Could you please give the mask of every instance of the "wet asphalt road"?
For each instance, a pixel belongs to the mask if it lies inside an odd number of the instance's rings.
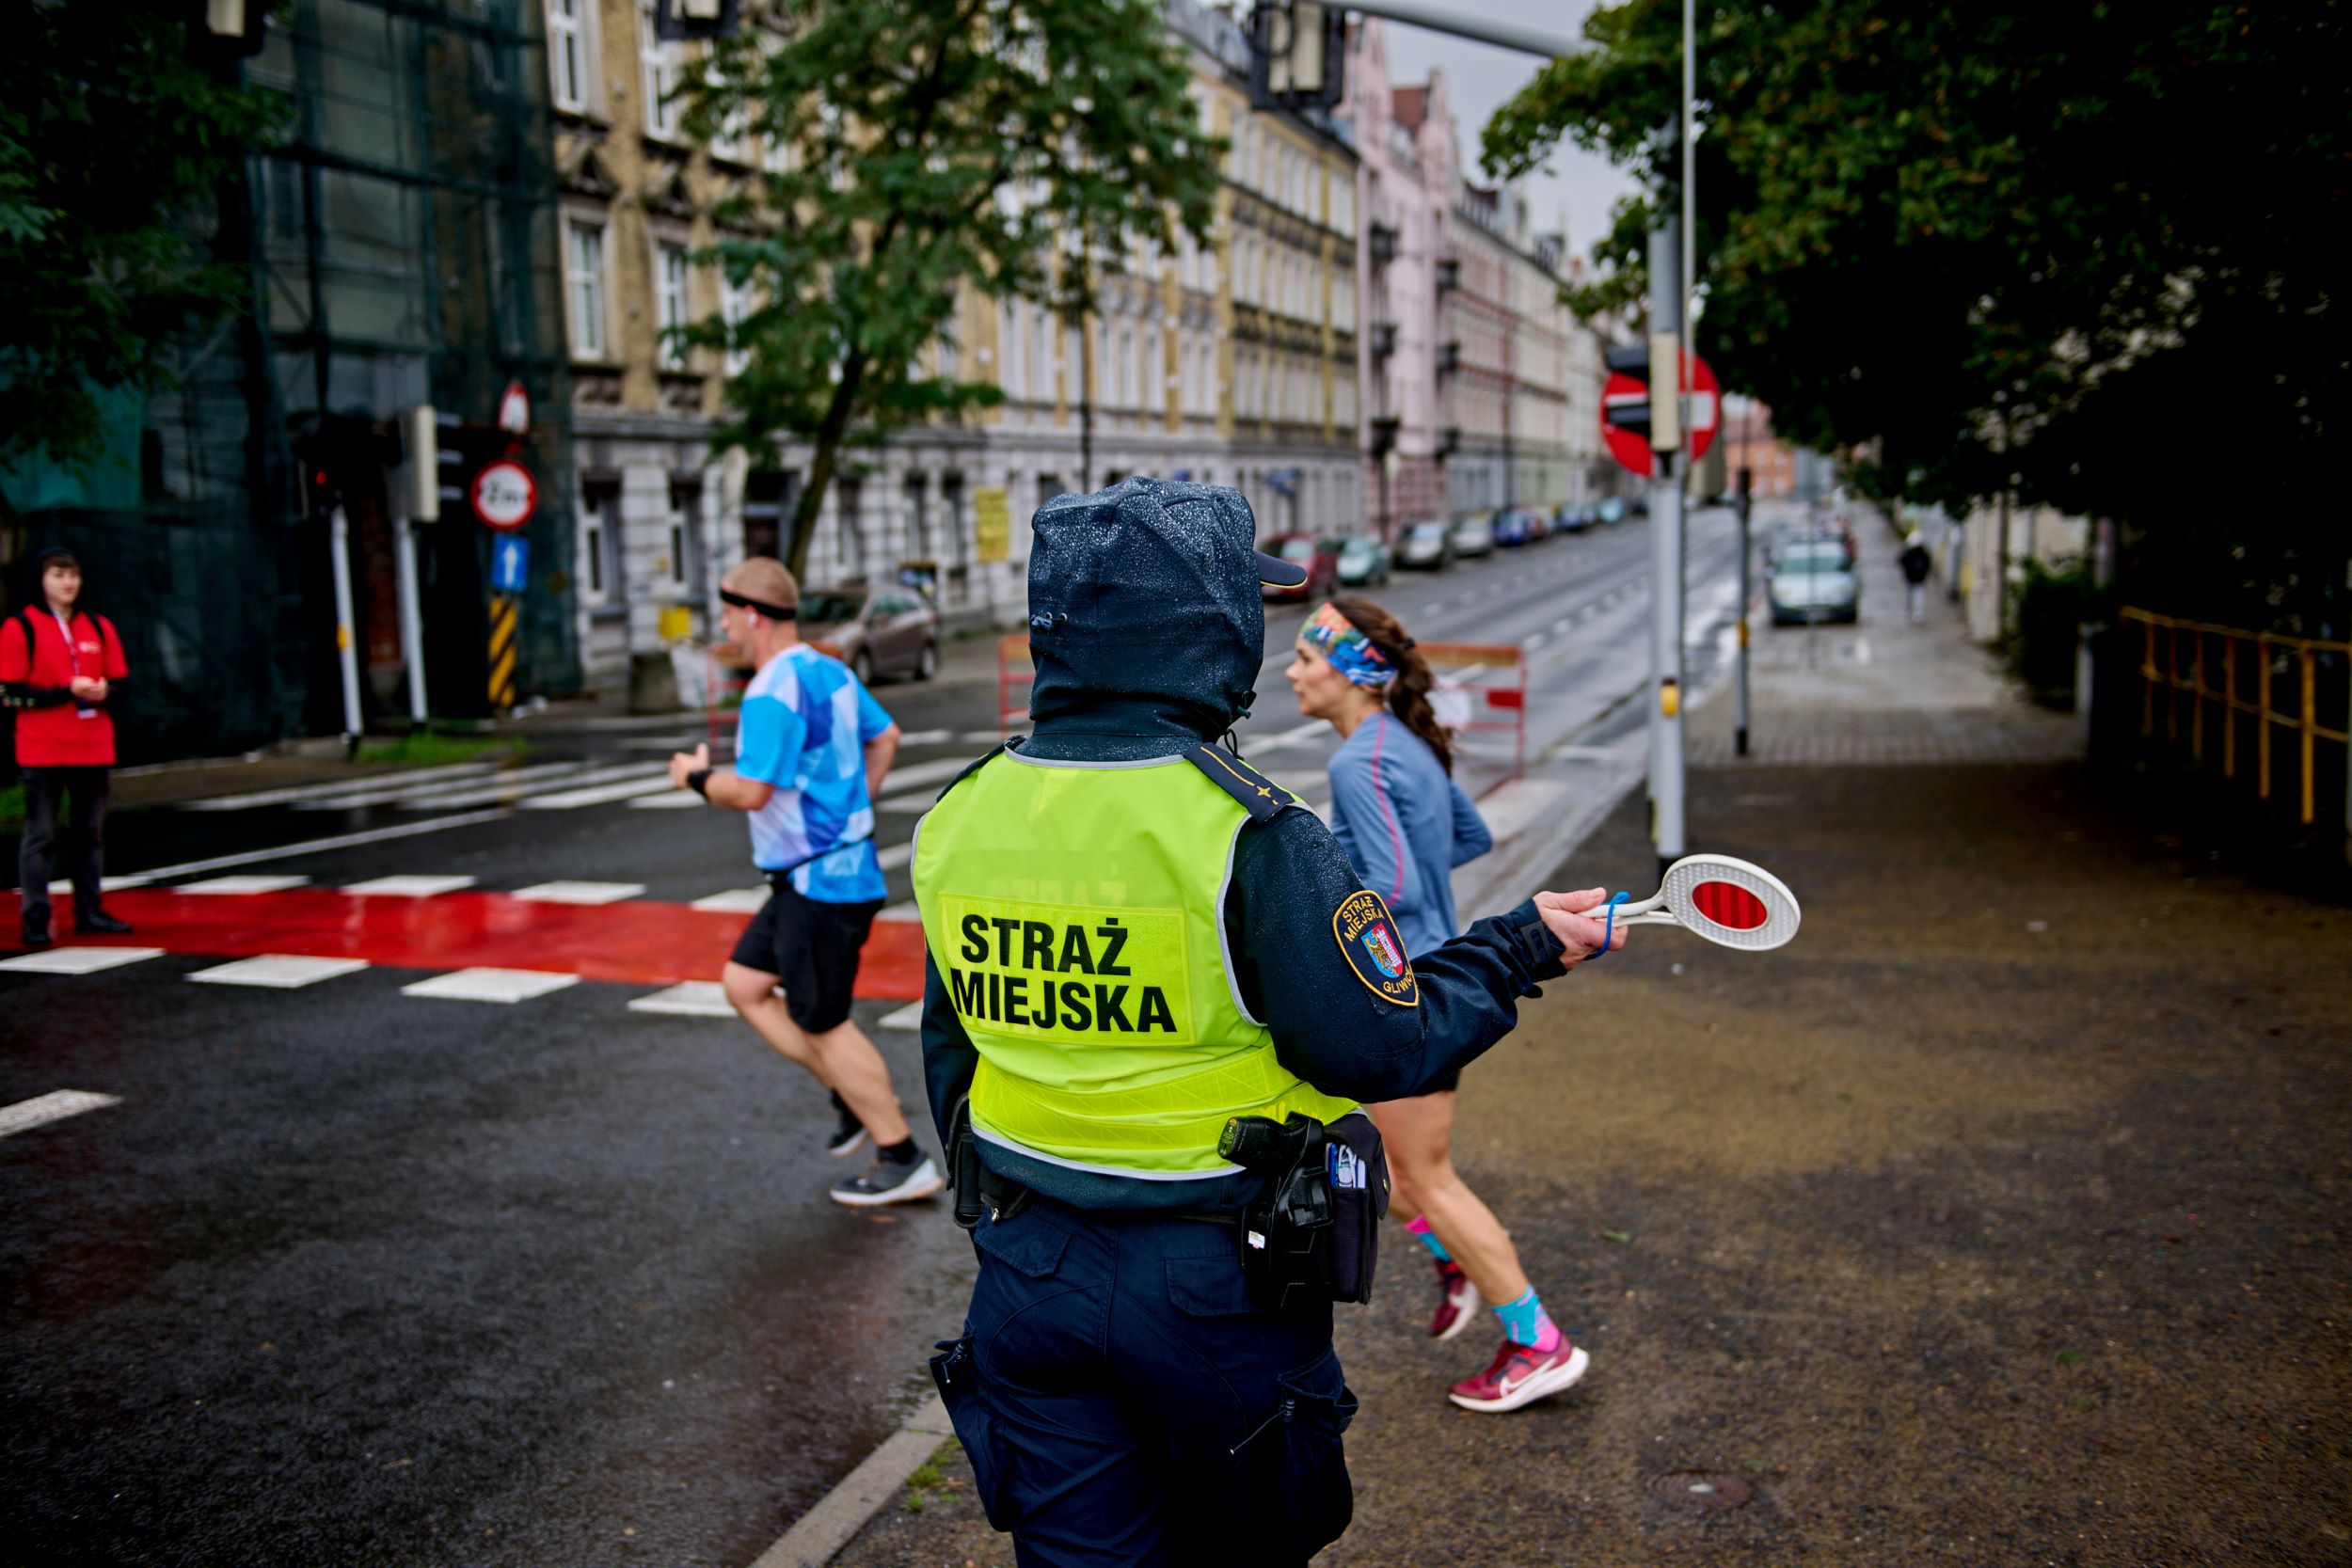
[[[644,989],[587,983],[508,1007],[403,997],[417,972],[377,968],[293,991],[183,983],[215,959],[177,954],[97,975],[0,974],[0,1107],[67,1086],[119,1096],[119,1104],[0,1140],[0,1555],[21,1564],[744,1564],[883,1437],[925,1391],[920,1359],[960,1315],[970,1257],[941,1206],[861,1215],[825,1201],[824,1101],[731,1019],[652,1017],[626,1007]],[[1378,590],[1421,638],[1532,642],[1531,751],[1576,743],[1645,684],[1647,533],[1635,524]],[[251,870],[308,877],[321,888],[390,874],[471,875],[489,892],[565,877],[644,883],[644,899],[684,901],[752,885],[741,822],[714,811],[645,811],[617,800],[268,858]],[[457,817],[430,800],[344,808],[123,812],[114,820],[109,870],[130,873]],[[901,770],[978,753],[993,705],[990,680],[882,688],[879,694],[912,736]],[[1279,671],[1296,611],[1276,610],[1248,751],[1315,800],[1331,736],[1298,720]],[[543,732],[530,761],[658,768],[673,729],[641,725]],[[1715,603],[1730,572],[1729,515],[1711,513],[1692,531],[1692,601]],[[894,1003],[859,1006],[911,1105],[920,1099],[914,1037],[878,1026]],[[902,845],[935,781],[884,810],[877,842]]]

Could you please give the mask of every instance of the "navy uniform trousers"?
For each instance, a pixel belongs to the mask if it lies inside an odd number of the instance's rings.
[[[1139,1215],[1090,1213],[1039,1196],[1009,1218],[983,1222],[973,1233],[980,1267],[962,1338],[943,1343],[931,1364],[992,1524],[1013,1533],[1020,1568],[1294,1568],[1343,1532],[1353,1508],[1341,1438],[1357,1407],[1331,1345],[1330,1306],[1279,1313],[1258,1310],[1246,1292],[1232,1226]]]

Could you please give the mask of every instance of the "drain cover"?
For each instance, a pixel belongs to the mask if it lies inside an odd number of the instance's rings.
[[[1743,1477],[1728,1473],[1686,1470],[1659,1474],[1648,1482],[1648,1489],[1656,1497],[1680,1507],[1705,1511],[1722,1511],[1739,1508],[1754,1500],[1755,1484]]]

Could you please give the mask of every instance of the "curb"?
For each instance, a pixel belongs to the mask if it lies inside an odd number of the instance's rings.
[[[907,1479],[937,1451],[943,1442],[955,1436],[942,1400],[934,1392],[898,1429],[752,1562],[751,1568],[822,1568],[882,1509]]]

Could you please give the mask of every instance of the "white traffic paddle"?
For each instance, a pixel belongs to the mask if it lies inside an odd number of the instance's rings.
[[[1677,925],[1717,943],[1752,952],[1767,951],[1785,945],[1798,933],[1802,913],[1794,894],[1773,875],[1744,860],[1715,854],[1693,854],[1676,861],[1667,868],[1660,893],[1639,903],[1629,903],[1629,894],[1619,893],[1599,910],[1608,925]]]

